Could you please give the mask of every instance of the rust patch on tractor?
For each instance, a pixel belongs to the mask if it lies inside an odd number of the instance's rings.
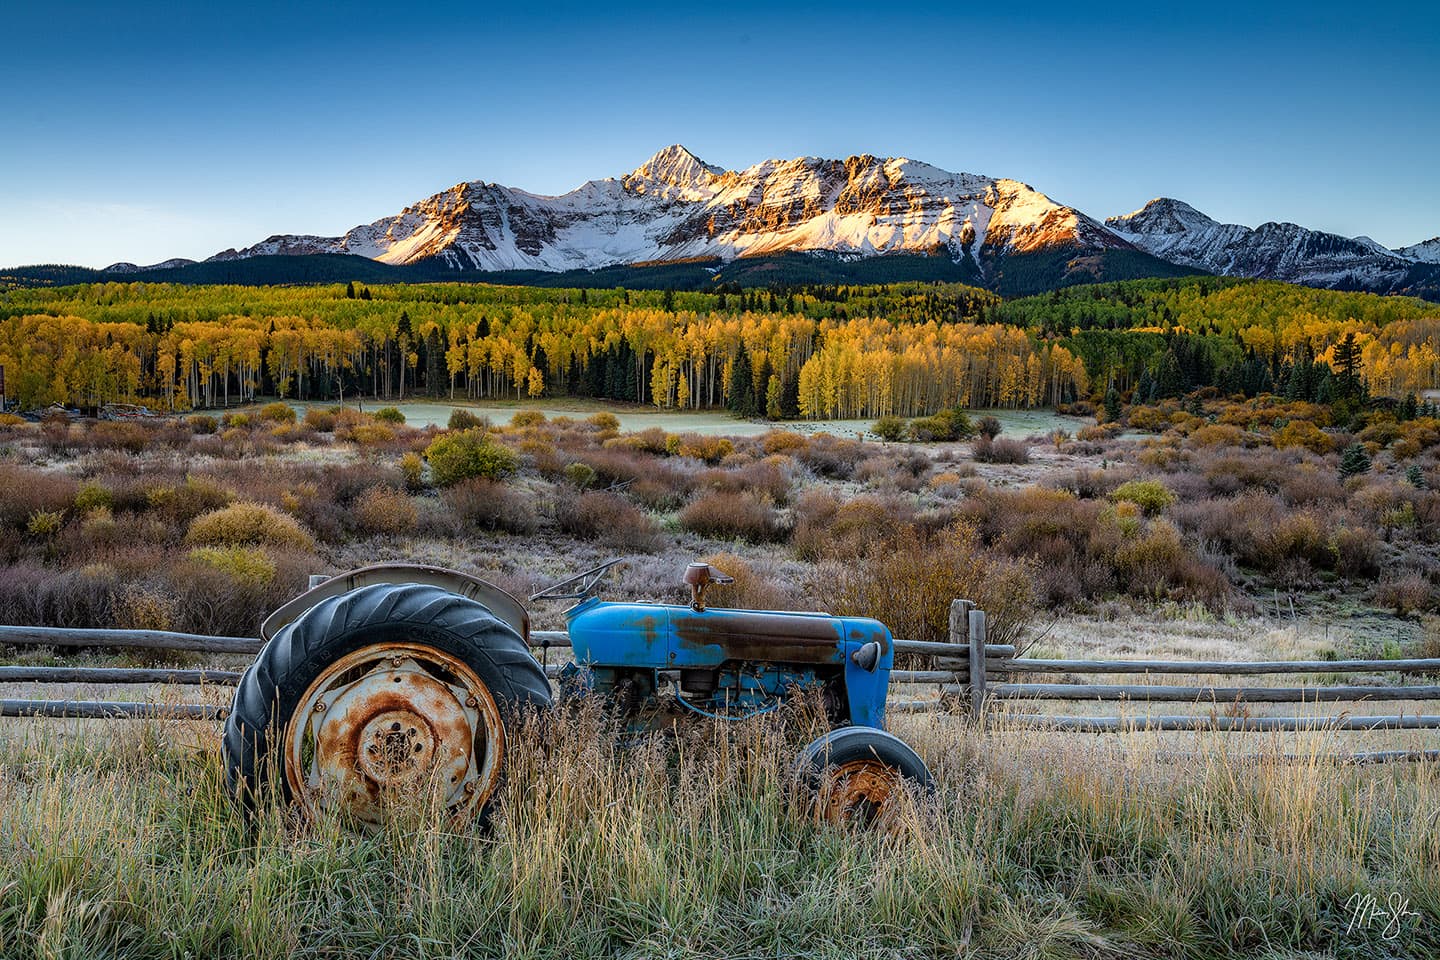
[[[671,628],[681,646],[698,652],[709,647],[719,648],[725,659],[748,660],[781,660],[804,664],[838,663],[840,635],[835,619],[754,611],[714,609],[705,613],[676,612],[671,615]]]

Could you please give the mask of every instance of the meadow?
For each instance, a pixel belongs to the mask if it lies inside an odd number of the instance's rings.
[[[1285,355],[1265,391],[1223,390],[1190,339],[1161,335],[1121,390],[1088,388],[1057,408],[962,409],[953,402],[830,423],[727,419],[722,404],[677,407],[542,390],[538,396],[401,396],[394,366],[389,399],[267,398],[226,409],[192,409],[191,394],[169,415],[134,421],[0,417],[0,623],[126,627],[254,637],[263,615],[304,588],[307,577],[395,559],[474,572],[522,597],[614,555],[630,556],[604,588],[606,598],[678,601],[684,564],[702,557],[737,577],[721,604],[874,615],[905,639],[944,640],[950,599],[973,598],[992,616],[991,641],[1013,641],[1030,656],[1304,659],[1440,656],[1440,422],[1423,400],[1372,393],[1366,351],[1419,315],[1308,320],[1327,340]],[[817,730],[804,705],[776,717],[629,740],[597,709],[534,721],[520,744],[491,830],[453,826],[416,808],[366,836],[267,802],[248,824],[226,796],[214,723],[0,720],[0,957],[585,956],[1432,957],[1440,950],[1440,791],[1434,763],[1356,766],[1333,761],[1354,750],[1434,748],[1429,732],[1080,735],[1010,728],[1000,707],[981,726],[944,714],[892,718],[937,774],[936,795],[914,798],[881,830],[841,830],[815,823],[789,774],[796,752]],[[1106,295],[1141,323],[1158,310],[1213,310],[1184,337],[1232,344],[1290,323],[1224,328],[1214,302],[1249,310],[1247,285],[1125,286]],[[229,691],[71,685],[63,696],[224,702]],[[15,649],[9,662],[143,665],[150,656]],[[1101,310],[1089,340],[1074,315],[1070,343],[1120,343],[1121,323]],[[898,288],[866,293],[923,312],[944,299]],[[115,289],[103,308],[146,309],[159,294]],[[1085,291],[1032,300],[1034,313],[1082,308]],[[175,654],[158,662],[239,668],[240,659]],[[792,316],[831,309],[845,302],[799,293]],[[1409,311],[1407,303],[1335,294],[1360,309]],[[983,327],[1013,305],[975,301],[973,321]],[[6,697],[60,696],[52,686],[7,684]],[[560,627],[558,606],[535,604],[536,628]],[[1349,367],[1333,351],[1358,329],[1363,336]],[[1359,702],[1351,712],[1389,712],[1390,705]],[[1101,704],[1047,705],[1093,715]],[[1238,348],[1234,377],[1255,357]],[[1297,710],[1254,703],[1253,715]]]

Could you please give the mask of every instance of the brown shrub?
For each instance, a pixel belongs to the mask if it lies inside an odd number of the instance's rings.
[[[1418,572],[1410,572],[1391,576],[1377,585],[1375,593],[1376,603],[1394,610],[1397,616],[1406,616],[1412,613],[1429,609],[1431,602],[1432,591],[1430,581]]]
[[[556,506],[556,521],[561,531],[580,539],[599,541],[615,549],[651,552],[659,546],[658,531],[653,521],[639,509],[618,495],[604,491],[588,491],[574,498],[564,498]]]
[[[1002,557],[984,548],[972,527],[959,523],[947,529],[874,554],[865,559],[838,565],[831,574],[836,613],[876,618],[887,625],[897,638],[943,642],[947,637],[950,601],[960,596],[975,601],[987,614],[987,640],[994,643],[1015,643],[1034,615],[1033,562]]]
[[[833,494],[823,490],[815,489],[802,494],[793,508],[794,524],[792,543],[799,558],[813,561],[824,558],[849,560],[887,549],[894,542],[903,539],[916,522],[916,509],[912,499],[876,494],[862,495],[843,502]]]
[[[154,436],[154,430],[140,423],[123,421],[101,421],[92,425],[86,435],[87,444],[92,449],[102,450],[107,449],[121,450],[133,454],[140,454],[146,450]]]
[[[442,496],[445,504],[453,517],[468,527],[522,534],[532,533],[540,527],[540,520],[529,497],[523,492],[500,482],[476,478],[467,480],[446,489]]]
[[[858,463],[866,453],[865,447],[858,441],[835,437],[824,432],[810,437],[805,447],[795,449],[795,458],[817,475],[838,480],[850,479]]]
[[[1028,446],[1024,442],[1005,438],[988,438],[982,435],[973,444],[973,456],[977,461],[998,464],[1027,464],[1030,458]]]
[[[1338,574],[1351,579],[1371,579],[1380,572],[1384,546],[1378,535],[1370,529],[1346,526],[1336,530],[1333,537],[1333,549],[1336,558],[1335,567]]]
[[[413,532],[418,520],[418,513],[414,502],[405,494],[388,486],[378,485],[369,489],[356,500],[354,507],[354,517],[360,532],[373,535],[382,534],[394,535]]]
[[[775,457],[729,469],[713,468],[702,472],[696,479],[696,487],[732,493],[746,491],[765,495],[777,504],[786,504],[791,492],[791,482],[788,474],[780,465]]]
[[[719,539],[741,539],[759,543],[783,539],[785,530],[771,502],[764,495],[750,492],[734,492],[716,491],[696,498],[680,512],[679,521],[683,528],[699,535]]]
[[[774,570],[758,569],[749,562],[732,553],[722,552],[703,558],[702,560],[734,578],[734,583],[711,591],[706,598],[712,605],[730,608],[778,610],[793,609],[796,599],[781,586],[784,581],[774,575]]]
[[[28,522],[28,516],[37,511],[63,511],[74,503],[79,487],[75,480],[65,475],[16,465],[0,464],[0,527],[23,529]]]

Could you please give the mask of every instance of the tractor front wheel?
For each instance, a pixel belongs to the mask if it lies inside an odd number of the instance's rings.
[[[927,791],[933,788],[933,779],[923,760],[898,737],[876,728],[852,726],[835,729],[812,742],[801,753],[796,767],[810,799],[815,817],[837,825],[854,824],[869,826],[890,812],[909,781],[915,790]]]
[[[229,786],[242,800],[251,801],[257,789],[273,779],[286,797],[313,813],[327,809],[364,825],[378,825],[395,805],[430,804],[461,820],[482,818],[503,776],[507,744],[524,707],[548,708],[551,688],[522,637],[480,603],[435,586],[419,584],[376,584],[323,600],[277,633],[242,677],[225,727],[224,744]]]

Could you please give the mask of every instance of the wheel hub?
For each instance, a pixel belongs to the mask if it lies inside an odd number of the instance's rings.
[[[822,811],[827,820],[837,824],[849,821],[864,823],[872,822],[883,813],[895,791],[899,788],[901,776],[895,768],[876,760],[857,760],[839,765],[830,770],[822,797],[823,804]]]
[[[435,649],[408,644],[358,650],[325,670],[311,686],[287,729],[286,776],[292,790],[310,808],[336,809],[367,823],[377,825],[396,803],[413,805],[431,799],[455,813],[476,809],[495,787],[503,744],[503,728],[488,688],[461,662]]]

